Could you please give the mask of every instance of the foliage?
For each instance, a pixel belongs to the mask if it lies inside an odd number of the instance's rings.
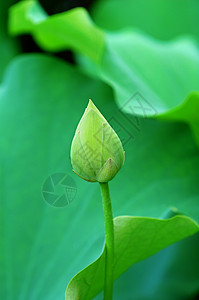
[[[178,0],[172,1],[171,7],[180,7],[180,14],[187,13],[187,17],[175,31],[171,25],[163,30],[154,24],[162,22],[158,11],[166,5],[156,7],[156,20],[147,31],[148,19],[142,22],[141,30],[146,30],[148,35],[134,28],[135,23],[140,28],[140,20],[131,23],[125,18],[120,18],[120,3],[99,1],[91,13],[100,27],[94,24],[85,9],[78,8],[49,17],[36,1],[21,1],[11,8],[9,26],[11,34],[31,33],[38,44],[47,51],[70,49],[76,53],[77,67],[45,54],[24,54],[14,59],[8,67],[1,84],[0,105],[0,133],[1,139],[0,156],[1,206],[0,210],[1,232],[0,278],[2,283],[0,293],[1,299],[62,299],[67,285],[66,299],[90,299],[95,296],[100,299],[103,286],[104,253],[103,248],[103,222],[99,188],[96,184],[87,183],[72,174],[69,155],[72,138],[80,117],[89,98],[93,99],[104,115],[118,133],[123,142],[126,153],[126,161],[120,173],[111,183],[116,241],[115,250],[116,254],[114,271],[115,281],[115,298],[136,299],[160,299],[182,300],[194,296],[199,289],[198,281],[197,254],[199,242],[198,231],[199,214],[198,195],[199,158],[197,145],[199,141],[198,130],[199,118],[197,113],[199,106],[199,49],[196,40],[198,36],[197,27],[187,25],[197,2],[192,0],[190,6],[186,0],[181,7]],[[65,172],[73,178],[77,186],[77,197],[71,204],[61,209],[55,209],[43,202],[41,194],[42,184],[48,176],[57,172]],[[190,125],[195,135],[195,141],[188,127],[182,121]],[[155,1],[142,1],[150,8]],[[180,34],[192,34],[188,37],[176,37]],[[109,23],[110,7],[114,12]],[[125,104],[132,96],[131,106]],[[123,30],[109,32],[104,29]],[[172,245],[186,237],[188,239]],[[134,0],[128,2],[135,6]],[[132,97],[137,94],[139,98]]]

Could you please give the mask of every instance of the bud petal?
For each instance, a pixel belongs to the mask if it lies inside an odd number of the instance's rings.
[[[119,138],[115,132],[90,99],[89,103],[78,125],[72,142],[71,151],[71,160],[74,172],[82,178],[88,181],[93,182],[107,182],[111,180],[117,173],[122,166],[124,162],[124,157],[125,157],[121,142]]]

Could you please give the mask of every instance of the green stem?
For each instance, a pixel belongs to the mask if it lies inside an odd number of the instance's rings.
[[[114,233],[113,218],[111,202],[108,183],[100,183],[100,186],[103,203],[104,216],[105,230],[105,271],[104,292],[104,300],[110,300],[112,299],[113,291],[113,275],[114,253]]]

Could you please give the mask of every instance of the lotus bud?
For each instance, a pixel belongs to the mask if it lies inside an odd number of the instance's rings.
[[[107,182],[113,179],[122,166],[124,162],[125,155],[120,139],[112,128],[96,107],[90,99],[88,105],[78,125],[72,142],[71,151],[71,161],[73,168],[73,170],[77,175],[85,180],[92,182]]]

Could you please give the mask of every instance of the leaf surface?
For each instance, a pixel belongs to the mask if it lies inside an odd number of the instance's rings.
[[[46,16],[44,20],[40,18],[42,11],[38,3],[30,0],[29,4],[21,2],[12,7],[10,17],[10,31],[14,34],[26,32],[32,33],[35,38],[42,47],[47,50],[54,51],[60,50],[64,48],[69,48],[87,57],[83,59],[83,68],[88,72],[108,83],[113,89],[120,109],[130,114],[146,117],[162,117],[169,120],[179,120],[188,123],[193,131],[198,145],[199,145],[199,118],[195,112],[198,107],[199,77],[199,51],[197,43],[190,37],[177,38],[176,40],[164,42],[145,35],[133,29],[123,29],[122,31],[113,33],[106,33],[91,22],[89,16],[83,8],[77,8],[64,13],[58,14],[50,17]],[[36,7],[32,13],[30,13],[30,7]],[[18,12],[20,9],[22,17]],[[181,108],[184,113],[181,113]]]
[[[31,33],[40,46],[48,51],[60,51],[68,48],[90,57],[93,61],[98,62],[101,58],[104,47],[104,34],[91,20],[87,12],[84,8],[76,8],[64,13],[62,13],[49,17],[38,2],[33,0],[21,1],[15,5],[10,10],[10,24],[9,22],[10,33],[14,35],[26,33]]]
[[[162,220],[138,217],[122,216],[114,219],[115,250],[114,273],[114,278],[116,279],[132,265],[142,260],[143,260],[164,248],[184,237],[188,234],[198,232],[199,227],[186,217],[181,216],[177,216],[167,220]],[[66,300],[71,299],[80,299],[84,300],[91,299],[99,293],[103,288],[104,284],[105,262],[105,251],[103,251],[102,255],[93,263],[79,273],[72,279],[67,288],[65,298]]]
[[[114,215],[131,215],[158,218],[168,218],[172,212],[171,205],[180,213],[193,218],[186,225],[187,230],[199,220],[198,193],[198,168],[199,158],[197,150],[186,127],[178,124],[166,124],[150,120],[135,119],[120,112],[115,104],[111,90],[107,85],[83,75],[77,68],[72,67],[57,59],[43,55],[26,55],[18,58],[9,66],[1,87],[0,104],[0,206],[0,241],[1,247],[0,260],[1,264],[0,273],[1,283],[0,298],[7,299],[17,298],[21,300],[52,299],[63,299],[66,285],[74,275],[97,259],[100,255],[104,241],[103,213],[98,185],[85,182],[72,173],[69,153],[74,131],[90,97],[124,141],[126,154],[126,161],[120,172],[110,184]],[[62,208],[55,208],[43,201],[42,194],[44,183],[49,176],[61,172],[67,174],[74,180],[77,188],[77,195],[73,202]],[[139,130],[134,137],[125,135],[130,131],[133,135],[132,123],[139,121]],[[190,229],[189,233],[185,231],[187,236],[194,233]],[[179,239],[185,237],[179,232]],[[119,127],[121,120],[124,127]],[[132,291],[129,285],[129,296]],[[179,220],[187,220],[186,216]],[[160,221],[151,219],[155,223]]]
[[[128,27],[141,29],[144,32],[160,40],[168,40],[176,37],[180,35],[191,35],[197,37],[199,40],[199,30],[197,22],[197,13],[199,9],[199,2],[196,0],[175,0],[171,1],[163,0],[158,1],[154,0],[139,0],[141,1],[126,0],[124,6],[122,0],[108,0],[110,1],[102,0],[97,0],[92,7],[91,14],[97,25],[107,30],[120,30]]]

